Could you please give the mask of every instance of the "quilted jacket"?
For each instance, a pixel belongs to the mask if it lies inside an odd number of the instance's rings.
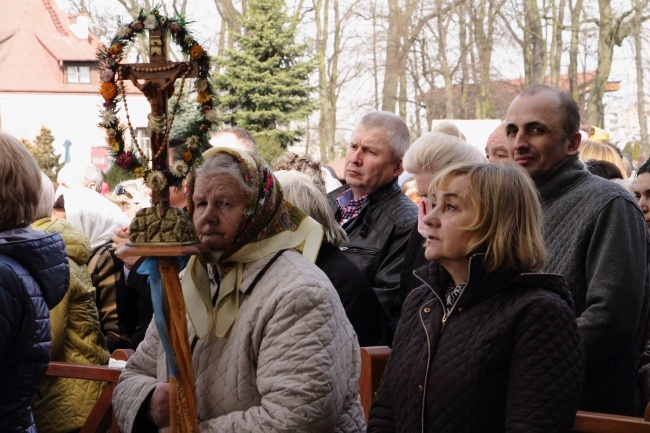
[[[221,432],[350,432],[365,431],[365,421],[358,393],[358,383],[360,371],[360,354],[355,335],[336,292],[327,278],[317,267],[292,250],[287,250],[277,259],[251,290],[250,285],[273,255],[244,266],[240,306],[235,322],[225,338],[217,338],[213,331],[195,344],[192,359],[196,379],[197,413],[200,431]],[[149,431],[141,423],[148,399],[157,383],[167,379],[166,364],[158,333],[152,321],[144,340],[129,360],[115,391],[113,400],[119,425],[124,433]],[[194,338],[190,325],[190,341]]]
[[[369,202],[355,219],[348,221],[343,226],[349,238],[348,244],[341,248],[345,255],[362,270],[376,294],[390,323],[391,328],[395,327],[404,300],[401,296],[399,286],[404,254],[411,230],[417,222],[417,207],[404,195],[396,180],[368,195]],[[335,200],[350,187],[346,185],[329,193],[330,205],[339,221],[340,219],[340,210]]]
[[[66,248],[70,270],[70,284],[67,292],[63,299],[50,313],[52,332],[51,360],[84,364],[107,365],[110,355],[107,350],[105,337],[101,332],[95,297],[95,292],[86,264],[90,256],[90,244],[86,236],[63,219],[52,220],[47,217],[33,222],[32,227],[37,230],[60,234],[63,238]],[[103,382],[65,378],[46,377],[40,384],[34,403],[36,412],[36,424],[39,432],[58,433],[68,432],[81,428],[103,388]]]
[[[584,376],[584,357],[578,334],[571,298],[562,277],[548,274],[519,274],[515,272],[486,273],[481,266],[482,256],[473,256],[470,263],[468,284],[449,314],[444,316],[441,297],[452,278],[437,262],[418,270],[426,284],[413,291],[406,300],[389,361],[370,415],[368,432],[571,432]]]
[[[35,231],[29,228],[20,228],[0,232],[0,433],[36,432],[33,416],[32,400],[43,377],[50,359],[50,344],[51,336],[49,312],[63,297],[69,284],[69,270],[63,242],[60,235]]]
[[[563,275],[571,292],[575,306],[579,331],[586,355],[586,377],[579,409],[590,411],[627,415],[640,415],[640,396],[636,381],[637,363],[644,346],[650,296],[647,229],[641,210],[631,195],[619,185],[585,171],[576,155],[567,158],[548,174],[534,180],[539,191],[543,208],[543,232],[547,258],[543,271]]]

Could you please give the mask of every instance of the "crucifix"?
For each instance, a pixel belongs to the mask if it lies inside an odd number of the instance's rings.
[[[168,373],[170,408],[170,426],[172,433],[193,433],[198,431],[194,390],[194,376],[183,297],[178,276],[177,262],[172,257],[205,253],[209,249],[197,242],[185,242],[182,246],[170,236],[163,236],[164,242],[147,241],[151,244],[129,243],[117,250],[119,254],[148,257],[139,267],[145,269],[152,292],[152,300],[156,319],[163,318],[164,324],[156,320],[157,328],[166,353]],[[120,65],[117,71],[121,80],[130,80],[148,99],[151,109],[148,116],[151,133],[152,170],[162,171],[170,167],[169,136],[175,113],[178,106],[185,79],[198,77],[201,66],[198,61],[172,62],[167,60],[168,51],[165,30],[151,30],[149,39],[150,63]],[[169,208],[169,187],[165,186],[161,191],[152,190],[153,216],[158,216],[158,223],[170,215],[187,217],[181,210]],[[141,209],[131,225],[132,237],[134,224],[148,231],[150,220],[146,220],[146,209]],[[174,93],[174,83],[181,78],[181,86],[170,114],[168,104]],[[160,224],[161,229],[167,234],[165,226]],[[188,223],[193,235],[193,226]]]
[[[169,135],[184,83],[186,78],[197,78],[200,66],[198,61],[176,62],[168,62],[168,48],[166,32],[162,29],[150,30],[149,40],[150,63],[122,64],[117,71],[122,79],[129,79],[147,98],[151,108],[151,112],[148,116],[151,134],[150,139],[152,155],[152,170],[163,170],[169,167],[171,154],[169,148]],[[161,191],[152,191],[152,205],[158,209],[159,214],[162,218],[169,206],[169,190],[167,186]],[[168,102],[174,93],[174,84],[178,78],[182,79],[177,100],[170,115],[169,111]]]

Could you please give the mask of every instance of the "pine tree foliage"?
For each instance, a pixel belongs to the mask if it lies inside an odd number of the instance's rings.
[[[59,162],[60,155],[56,155],[52,144],[55,139],[52,134],[50,129],[42,126],[38,134],[35,138],[33,143],[28,140],[23,139],[22,141],[26,146],[33,157],[34,157],[40,168],[50,179],[55,180],[58,172],[63,164]]]
[[[304,121],[316,107],[310,97],[314,89],[307,80],[315,67],[314,60],[306,59],[307,45],[295,43],[296,26],[291,24],[286,14],[286,8],[282,0],[249,0],[245,16],[242,21],[243,35],[233,35],[235,49],[226,50],[218,62],[220,71],[215,74],[214,85],[218,95],[216,103],[224,123],[241,127],[252,133],[258,142],[259,152],[267,161],[279,155],[287,146],[300,140],[304,133],[302,129],[295,127],[295,122]]]

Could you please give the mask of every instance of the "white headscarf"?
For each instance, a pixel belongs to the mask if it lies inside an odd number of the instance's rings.
[[[100,247],[109,242],[114,234],[114,229],[127,226],[129,222],[127,218],[118,206],[100,194],[88,188],[78,187],[71,188],[59,188],[57,196],[63,193],[66,216],[66,220],[80,230],[89,238],[91,245],[91,254],[94,254]]]

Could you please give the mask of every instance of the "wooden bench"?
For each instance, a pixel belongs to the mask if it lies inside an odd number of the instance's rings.
[[[385,346],[375,346],[371,347],[361,347],[361,372],[359,382],[360,396],[361,402],[365,415],[366,421],[368,421],[370,408],[380,384],[390,352],[390,348]]]
[[[112,405],[112,395],[121,373],[120,369],[111,368],[104,366],[59,362],[53,361],[49,363],[46,375],[53,377],[62,377],[100,381],[106,382],[104,389],[97,400],[80,431],[80,433],[93,433],[100,432],[121,433],[114,416]],[[120,360],[127,360],[134,351],[129,349],[119,349],[113,352],[112,358]]]
[[[650,405],[647,406],[645,418],[615,415],[582,411],[577,412],[573,432],[578,433],[650,433]],[[359,383],[361,401],[367,421],[369,416],[370,407],[378,389],[391,350],[383,345],[378,347],[361,347],[361,373]]]
[[[598,413],[582,411],[577,411],[573,432],[580,433],[650,433],[650,423],[643,418]]]

